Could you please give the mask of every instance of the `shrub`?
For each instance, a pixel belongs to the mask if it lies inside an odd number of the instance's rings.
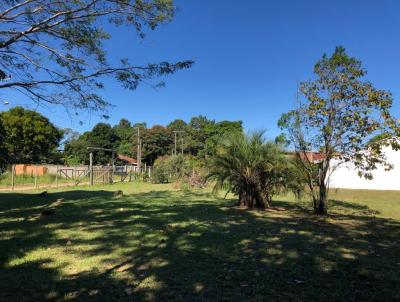
[[[157,183],[166,183],[170,182],[171,174],[171,169],[170,160],[169,156],[163,156],[157,158],[154,163],[153,168],[152,178],[152,182]]]
[[[214,192],[220,189],[224,188],[238,196],[240,205],[248,207],[266,207],[270,206],[273,196],[287,190],[291,190],[297,193],[303,186],[300,178],[297,177],[296,170],[279,145],[272,142],[265,141],[263,132],[255,132],[248,135],[241,133],[235,133],[228,136],[220,142],[217,152],[211,159],[210,170],[208,177],[215,181]]]
[[[157,183],[163,183],[176,182],[183,183],[190,187],[202,187],[205,183],[205,179],[203,170],[200,162],[199,162],[194,158],[190,156],[175,155],[173,156],[164,156],[157,158],[155,162],[153,167],[153,171],[152,182]]]

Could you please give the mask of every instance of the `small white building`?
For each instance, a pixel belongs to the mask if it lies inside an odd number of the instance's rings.
[[[372,171],[373,179],[371,180],[359,177],[353,164],[349,163],[341,164],[332,174],[330,180],[330,188],[337,188],[359,189],[382,190],[400,190],[400,151],[395,151],[389,146],[383,147],[383,151],[386,154],[388,163],[392,164],[395,167],[389,171],[385,171],[383,167],[379,166],[377,169]]]

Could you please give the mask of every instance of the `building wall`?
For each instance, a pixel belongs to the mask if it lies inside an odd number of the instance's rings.
[[[35,165],[22,164],[19,164],[15,165],[15,174],[18,175],[28,175],[35,176],[33,175],[42,176],[47,173],[47,169],[45,166]]]
[[[384,150],[388,159],[388,162],[394,165],[394,169],[386,172],[383,167],[379,165],[378,169],[372,172],[373,176],[373,180],[368,180],[364,178],[360,178],[357,174],[357,171],[351,163],[341,165],[331,176],[330,183],[331,188],[365,189],[378,190],[400,190],[400,151],[395,151],[390,148],[392,147],[385,147]]]

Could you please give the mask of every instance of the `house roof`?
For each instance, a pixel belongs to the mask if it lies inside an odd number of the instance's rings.
[[[307,159],[311,162],[316,163],[320,162],[325,159],[325,154],[320,152],[307,152],[305,153],[300,153],[300,157],[302,160]]]
[[[123,155],[119,154],[117,154],[117,159],[127,162],[131,164],[137,165],[137,160],[133,158]]]
[[[307,160],[313,163],[318,163],[322,161],[325,157],[324,153],[320,152],[308,152],[304,153],[300,152],[299,155],[302,160],[308,159]],[[294,155],[297,153],[295,152],[291,152],[288,154]]]

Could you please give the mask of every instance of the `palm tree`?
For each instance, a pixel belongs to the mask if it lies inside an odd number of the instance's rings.
[[[295,191],[299,188],[296,181],[293,181],[294,174],[288,159],[280,146],[272,142],[266,141],[263,137],[265,132],[259,131],[248,134],[240,133],[231,134],[221,141],[216,154],[211,158],[209,178],[215,181],[214,191],[224,188],[238,196],[240,206],[265,208],[263,207],[270,207],[273,195],[283,190],[292,189]]]

